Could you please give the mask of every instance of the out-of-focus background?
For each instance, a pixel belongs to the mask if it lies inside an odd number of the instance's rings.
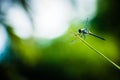
[[[88,27],[93,32],[105,38],[106,41],[101,40],[91,36],[87,35],[85,40],[96,49],[101,52],[117,64],[120,65],[120,9],[119,0],[0,0],[0,71],[1,75],[0,80],[58,80],[120,80],[120,70],[118,69],[106,60],[103,57],[96,53],[85,45],[78,39],[74,37],[72,33],[73,31],[77,33],[79,28]],[[88,17],[88,22],[87,20]]]

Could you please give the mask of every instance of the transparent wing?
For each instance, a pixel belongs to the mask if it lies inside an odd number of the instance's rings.
[[[88,17],[85,24],[85,27],[88,32],[90,28],[90,23],[88,19]]]

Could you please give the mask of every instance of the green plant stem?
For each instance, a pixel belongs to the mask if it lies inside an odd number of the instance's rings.
[[[103,54],[97,50],[84,40],[78,35],[75,33],[74,34],[75,36],[79,38],[79,40],[80,40],[87,46],[97,53],[103,57],[112,64],[117,68],[120,69],[120,66],[119,66],[107,57]]]

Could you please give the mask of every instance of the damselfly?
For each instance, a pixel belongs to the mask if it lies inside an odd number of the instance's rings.
[[[86,38],[85,35],[87,34],[91,35],[100,39],[105,40],[105,38],[103,38],[99,36],[98,36],[95,34],[94,34],[88,30],[86,29],[88,28],[84,28],[82,29],[78,29],[78,31],[80,34],[80,36],[84,36],[82,37]]]
[[[91,35],[100,39],[105,40],[105,38],[103,38],[99,36],[98,36],[95,34],[94,34],[88,30],[87,26],[88,27],[87,23],[88,25],[88,18],[87,21],[86,26],[87,24],[86,28],[78,29],[79,35],[84,37],[85,38],[86,38],[86,34],[87,34]]]

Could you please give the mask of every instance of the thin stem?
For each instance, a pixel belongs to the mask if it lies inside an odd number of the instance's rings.
[[[78,35],[75,33],[74,34],[75,36],[79,38],[79,40],[80,40],[87,46],[97,53],[102,56],[108,61],[112,64],[117,68],[120,69],[120,66],[119,66],[107,57],[103,54],[97,50],[84,40]]]

